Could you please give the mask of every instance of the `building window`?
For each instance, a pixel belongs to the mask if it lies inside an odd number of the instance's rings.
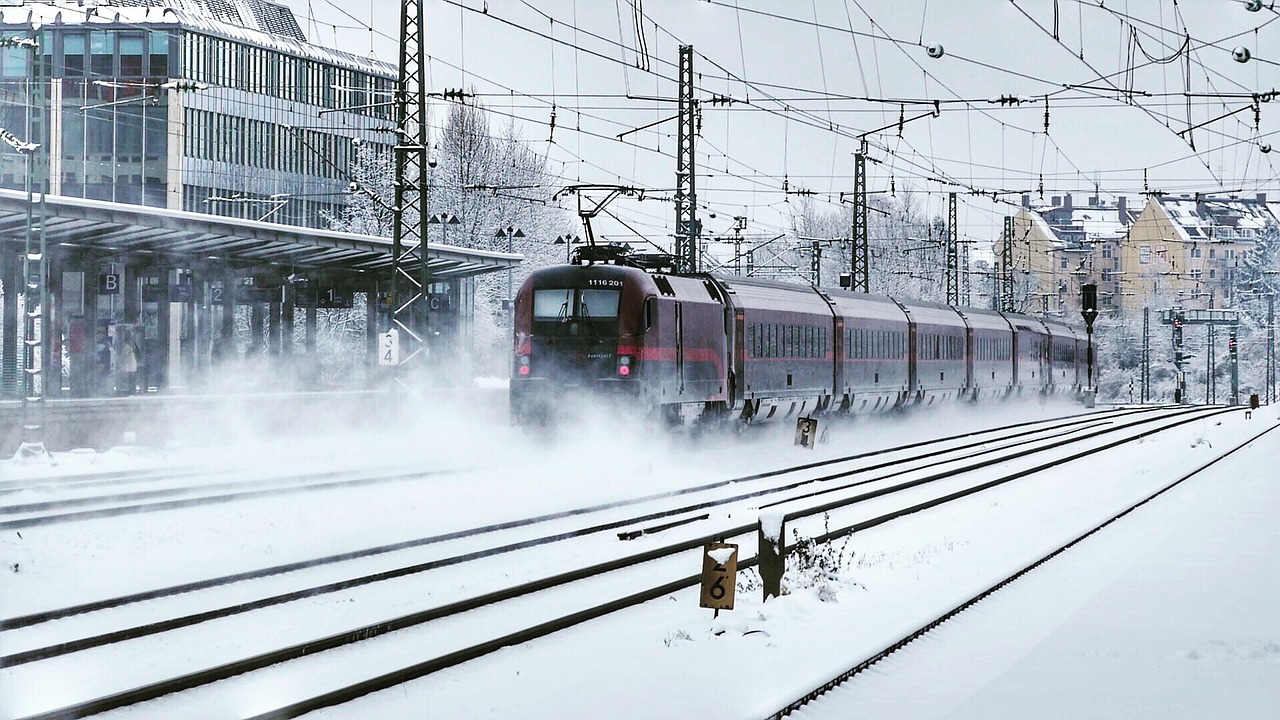
[[[120,75],[124,77],[140,77],[144,75],[144,37],[130,34],[119,36],[120,68]]]
[[[1152,250],[1150,245],[1141,245],[1139,248],[1139,263],[1145,265],[1150,264],[1152,257]]]
[[[1191,252],[1191,258],[1199,258],[1202,256],[1202,252],[1198,245],[1193,245]]]
[[[80,33],[68,33],[63,36],[63,73],[65,77],[83,77],[85,73],[85,36]]]
[[[0,48],[0,76],[7,78],[24,78],[28,77],[27,62],[30,51],[20,47]]]
[[[148,74],[152,76],[165,77],[170,77],[169,64],[169,35],[163,32],[150,32],[148,36]]]
[[[103,31],[95,31],[90,33],[90,75],[95,78],[104,78],[114,75],[115,34]]]

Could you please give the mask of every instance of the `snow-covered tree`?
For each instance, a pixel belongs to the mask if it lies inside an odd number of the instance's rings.
[[[549,204],[556,189],[546,167],[545,157],[535,152],[512,121],[493,131],[489,113],[478,102],[451,104],[439,139],[439,164],[431,176],[430,212],[456,216],[460,223],[432,233],[431,241],[468,248],[519,253],[525,258],[520,267],[509,272],[492,273],[476,277],[472,359],[477,373],[502,376],[508,369],[512,311],[510,303],[526,276],[535,269],[563,262],[562,248],[553,244],[556,237],[572,230],[575,221],[567,211]]]
[[[477,100],[449,104],[435,147],[436,166],[428,169],[428,190],[422,201],[425,216],[457,217],[458,224],[422,222],[419,232],[431,244],[523,254],[524,262],[513,271],[484,274],[475,278],[471,348],[459,348],[468,354],[477,373],[504,375],[509,359],[511,311],[509,302],[531,270],[563,261],[563,249],[553,244],[555,237],[575,231],[575,220],[567,211],[549,204],[555,188],[543,157],[533,150],[512,121],[493,131],[488,111]],[[343,212],[328,219],[334,229],[389,237],[392,233],[395,171],[392,152],[365,146],[359,149],[349,173],[354,184]],[[422,219],[410,216],[405,222],[416,223]]]

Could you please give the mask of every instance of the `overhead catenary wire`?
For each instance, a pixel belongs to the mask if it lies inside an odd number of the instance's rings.
[[[813,118],[805,118],[805,113],[799,111],[796,107],[784,110],[780,108],[774,111],[783,116],[784,121],[783,125],[788,128],[797,127],[804,125],[815,128],[828,127],[832,124],[832,117],[835,111],[842,112],[857,113],[858,110],[842,108],[834,108],[826,98],[830,97],[832,93],[826,92],[824,87],[824,91],[811,91],[821,103],[828,106],[828,110],[818,122],[807,125],[806,121]],[[947,180],[947,172],[942,172],[942,168],[935,164],[931,167],[929,162],[923,158],[933,157],[935,153],[919,154],[922,161],[917,163],[928,170],[920,176],[926,179],[937,178]],[[729,147],[723,149],[719,156],[725,158],[726,168],[737,164],[729,145]],[[609,112],[605,105],[589,105],[579,101],[578,106],[579,110],[585,111],[589,108],[599,107],[602,111]],[[994,188],[989,187],[983,188],[971,187],[975,184],[971,182],[968,190],[998,191],[1008,189],[1003,187],[1006,183]],[[734,9],[736,24],[741,25],[742,8],[739,3],[735,2]],[[1042,155],[1054,147],[1056,144],[1050,139],[1039,146]],[[726,114],[752,110],[751,108],[744,105],[725,109]],[[781,173],[785,176],[800,177],[801,173],[795,172],[798,168],[788,167]],[[1081,104],[1085,105],[1095,102],[1105,102],[1105,100],[1092,101],[1088,99],[1089,93],[1078,93],[1081,97]],[[969,133],[972,138],[973,126],[973,115],[966,110],[969,126]],[[1001,119],[998,124],[1006,129],[1001,132],[1007,132],[1012,126]],[[576,41],[570,45],[578,45],[572,50],[575,54],[581,52],[581,43]],[[713,73],[703,73],[700,77],[704,83],[710,78]],[[1081,169],[1077,168],[1074,172],[1075,176],[1083,178],[1085,174]],[[904,148],[909,148],[910,140],[896,142]],[[744,87],[750,88],[755,87],[754,81],[744,81]],[[632,148],[632,153],[641,152],[638,148],[646,146],[642,143]],[[740,44],[739,53],[745,66],[745,54]],[[902,149],[894,150],[885,147],[885,153],[902,152]],[[839,174],[833,171],[827,175],[834,180]],[[1072,106],[1064,101],[1060,106],[1063,110]],[[1060,177],[1069,177],[1073,173],[1056,174]],[[794,99],[790,103],[794,105],[803,101]],[[731,78],[727,73],[723,79],[730,82]],[[1023,176],[1036,174],[1019,171]],[[964,164],[972,169],[974,165],[970,162]],[[655,74],[655,81],[659,81],[660,74]],[[670,65],[664,60],[660,60],[660,64]],[[977,173],[969,172],[971,176],[978,177]],[[1034,137],[1035,133],[1029,133],[1027,137]],[[760,102],[768,102],[769,98],[765,98]],[[649,145],[647,148],[651,149],[658,146]],[[879,35],[879,29],[875,35],[869,35],[873,37]],[[658,27],[656,20],[653,26]],[[1105,171],[1104,174],[1115,174]],[[822,176],[815,172],[814,176]],[[512,108],[513,112],[515,108],[514,102]],[[584,34],[584,38],[591,37]],[[726,119],[726,126],[729,126]],[[660,137],[659,133],[654,134]],[[617,45],[622,43],[613,43]]]

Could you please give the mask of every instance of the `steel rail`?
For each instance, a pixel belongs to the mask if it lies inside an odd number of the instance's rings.
[[[104,696],[26,718],[30,720],[58,717],[80,717],[186,690],[284,661],[371,638],[433,620],[648,562],[702,547],[708,541],[756,533],[756,522],[730,527],[690,539],[518,585],[321,638]],[[698,576],[691,576],[599,605],[443,656],[280,708],[259,717],[292,717],[400,683],[479,656],[513,642],[524,642],[695,584]],[[1182,410],[1173,416],[1142,419],[1134,426],[1171,418],[1171,423],[1076,453],[1067,459],[1058,458],[977,486],[893,512],[849,527],[869,527],[1024,477],[1067,461],[1096,453],[1229,410]],[[996,458],[931,476],[934,480],[952,476],[1007,460]],[[739,568],[751,567],[759,561],[754,557],[739,562]],[[1092,436],[1128,429],[1123,427],[1100,430]],[[843,500],[847,506],[867,497],[859,496]],[[1078,442],[1084,438],[1072,438],[1056,445]],[[912,481],[899,487],[914,487],[922,481]]]
[[[861,474],[905,462],[896,460],[858,468],[837,474],[818,477],[676,508],[594,525],[566,532],[551,534],[440,559],[408,565],[344,580],[294,590],[258,599],[55,644],[0,656],[0,668],[18,665],[169,631],[216,619],[378,582],[443,568],[497,555],[616,529],[794,489],[808,484]],[[619,533],[619,539],[630,539],[707,518],[705,514],[627,533]],[[902,474],[919,471],[923,468],[908,468],[886,475],[802,496],[807,497],[883,480]],[[12,628],[31,626],[37,622],[32,616],[24,616],[8,621],[0,622],[0,626]],[[922,454],[909,460],[927,459],[943,453],[951,453],[972,448],[974,443]],[[1037,429],[1034,433],[1060,430],[1077,422],[1068,422]],[[982,451],[979,455],[1011,449],[1007,446]],[[1080,422],[1082,430],[1103,424]],[[1014,447],[1036,441],[1024,437]]]
[[[584,622],[661,597],[672,592],[696,586],[700,581],[700,575],[693,575],[621,598],[544,622],[528,628],[395,671],[371,678],[253,716],[246,720],[277,720],[297,717],[316,710],[346,702],[379,690],[385,689],[479,657],[502,648],[540,638]],[[1060,464],[1061,459],[1039,465],[1032,469],[1019,471],[973,488],[948,494],[942,499],[919,504],[849,527],[870,527],[1016,480]],[[656,558],[653,554],[661,552],[663,557],[702,547],[708,542],[756,532],[758,524],[750,523],[642,554],[645,563]],[[1180,420],[1173,424],[1077,453],[1067,461],[1102,452],[1190,422],[1233,410],[1228,408]],[[757,565],[760,559],[757,555],[738,561],[738,569],[745,569]],[[613,571],[620,559],[596,566]],[[934,479],[960,474],[967,469],[942,474]],[[576,577],[581,571],[574,571],[557,577]],[[829,533],[837,536],[848,533]],[[541,585],[542,580],[531,585]]]
[[[1266,429],[1223,454],[1203,464],[1112,516],[1101,523],[1029,564],[918,628],[907,635],[810,691],[800,698],[766,716],[766,720],[780,720],[896,652],[952,618],[1074,547],[1088,538],[1171,490],[1268,434],[1280,428],[1280,423]]]
[[[0,516],[60,507],[72,507],[105,502],[124,502],[140,499],[170,497],[221,488],[254,487],[259,489],[245,490],[177,499],[33,516],[0,521],[0,531],[73,521],[216,504],[253,498],[269,497],[313,490],[360,486],[411,479],[454,474],[467,471],[463,469],[418,470],[396,474],[299,484],[284,484],[262,489],[263,480],[241,481],[184,488],[173,488],[90,498],[81,498],[0,507]]]
[[[1040,423],[1052,423],[1033,432],[1049,431],[1096,419],[1101,414],[1081,414],[1062,422],[1062,418],[1027,422],[860,453],[716,482],[669,492],[579,508],[388,544],[177,585],[8,618],[0,620],[0,627],[18,628],[89,612],[291,572],[511,529],[673,497],[712,490],[727,486],[916,448],[929,445],[1022,428]],[[713,506],[707,502],[583,529],[582,533],[604,531]],[[923,459],[976,446],[986,441],[978,442],[923,454],[897,462]],[[1154,410],[1145,408],[1132,411],[1113,411],[1108,417],[1121,416]],[[835,476],[828,476],[781,487],[782,491]],[[858,470],[872,470],[894,463],[883,463]],[[748,494],[729,499],[742,499],[756,495]]]

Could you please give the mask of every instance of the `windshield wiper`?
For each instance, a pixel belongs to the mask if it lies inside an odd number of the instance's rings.
[[[586,300],[580,302],[580,318],[594,339],[599,340],[599,335],[594,325]]]

